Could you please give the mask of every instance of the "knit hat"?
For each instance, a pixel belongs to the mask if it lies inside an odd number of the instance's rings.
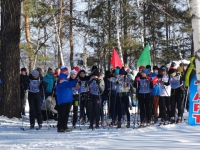
[[[149,73],[149,69],[146,69],[146,68],[142,70],[142,73],[145,73],[147,76]]]
[[[161,66],[160,70],[161,68],[162,72],[163,70],[168,71],[168,68],[165,66]]]
[[[124,68],[123,66],[119,71],[119,74],[122,75],[127,75],[127,73]]]
[[[81,69],[77,66],[72,69],[74,70],[78,73],[80,70]]]
[[[81,71],[78,73],[84,72],[82,73],[86,74],[85,70],[79,70]]]
[[[147,69],[151,69],[151,65],[147,65],[146,67]]]
[[[94,76],[100,76],[100,72],[97,70],[93,70],[95,71],[91,74]]]
[[[72,71],[71,69],[70,75],[77,74],[77,71],[73,69]]]
[[[61,72],[65,72],[68,71],[68,68],[64,66],[62,67],[61,68]]]
[[[146,68],[144,66],[141,66],[140,65],[139,70],[142,70]]]
[[[98,70],[97,66],[92,66],[92,67],[91,71]]]
[[[32,70],[31,74],[32,74],[33,77],[39,76],[39,72],[36,70]]]
[[[176,69],[169,69],[168,75],[169,73],[170,75],[176,73]]]
[[[180,72],[183,72],[183,67],[181,67],[183,66],[179,67],[176,69]]]
[[[21,71],[25,71],[26,73],[26,68],[24,66],[22,69],[21,67]]]
[[[114,72],[115,75],[119,75],[119,73],[120,69],[116,68]]]
[[[173,61],[171,64],[171,67],[175,67],[176,65],[175,61],[174,63]]]
[[[159,70],[158,66],[153,66],[153,70]]]

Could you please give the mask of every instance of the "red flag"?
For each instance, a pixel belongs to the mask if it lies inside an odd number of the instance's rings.
[[[118,54],[114,48],[113,51],[112,57],[110,63],[113,67],[114,68],[118,67],[117,66],[121,68],[123,67],[121,66],[123,66],[120,58]]]

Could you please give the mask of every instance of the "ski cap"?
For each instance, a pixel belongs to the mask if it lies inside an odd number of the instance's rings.
[[[149,73],[149,69],[146,69],[146,68],[142,70],[142,73],[145,73],[147,76]]]
[[[61,67],[61,72],[65,72],[69,70],[68,69],[66,66],[62,66],[64,67]]]
[[[36,70],[32,70],[31,74],[32,74],[33,77],[39,76],[39,72]]]
[[[78,73],[77,72],[76,70],[71,70],[70,75],[74,75]]]

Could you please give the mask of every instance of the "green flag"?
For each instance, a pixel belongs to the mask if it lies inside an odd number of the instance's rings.
[[[148,43],[142,52],[142,54],[141,54],[139,59],[137,63],[138,68],[139,67],[142,66],[146,67],[146,65],[151,65],[151,60],[150,51],[150,47]]]

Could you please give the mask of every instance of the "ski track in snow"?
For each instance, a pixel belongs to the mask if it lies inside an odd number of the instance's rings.
[[[21,150],[28,149],[33,150],[38,149],[47,150],[45,149],[62,150],[71,150],[75,149],[79,150],[92,149],[115,149],[123,149],[127,150],[129,149],[134,150],[132,149],[158,150],[163,148],[172,150],[173,149],[179,150],[188,149],[199,149],[200,138],[200,126],[190,126],[183,122],[183,123],[176,125],[171,125],[161,126],[153,125],[149,127],[137,129],[132,129],[133,124],[130,129],[126,129],[122,128],[117,130],[116,128],[110,129],[87,130],[88,125],[84,126],[81,126],[83,130],[81,131],[77,129],[71,132],[67,133],[57,133],[57,128],[50,128],[50,131],[46,126],[46,122],[44,122],[42,129],[38,131],[36,130],[29,130],[23,131],[20,129],[22,125],[21,120],[15,118],[13,119],[9,119],[5,117],[0,117],[0,149],[5,150]],[[25,128],[29,128],[29,123],[28,118],[26,115],[24,124]],[[49,121],[51,125],[57,123],[54,121]]]

